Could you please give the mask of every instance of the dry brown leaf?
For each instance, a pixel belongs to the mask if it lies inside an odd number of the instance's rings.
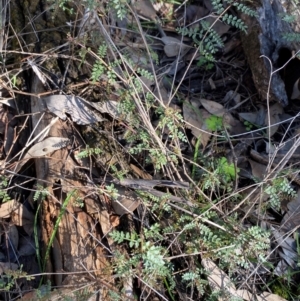
[[[74,289],[66,288],[59,288],[53,291],[49,292],[49,289],[46,288],[46,286],[42,286],[39,290],[33,291],[23,295],[21,299],[16,300],[23,301],[46,300],[49,301],[66,300],[80,301],[82,298],[76,289],[77,293],[74,293]]]
[[[277,131],[279,127],[279,124],[281,120],[280,116],[283,112],[283,108],[279,103],[273,104],[275,105],[270,106],[270,121],[268,119],[268,115],[266,115],[265,120],[265,125],[269,126],[268,129],[268,135],[273,136]],[[268,123],[270,122],[270,124]]]
[[[166,88],[162,81],[160,82],[158,87],[155,87],[154,92],[153,92],[155,96],[159,99],[163,101],[164,105],[168,105],[169,101],[169,96]]]
[[[144,189],[142,188],[148,189],[156,187],[154,186],[167,187],[176,188],[189,189],[190,187],[189,182],[180,181],[166,180],[152,180],[123,178],[123,179],[119,180],[115,180],[115,182],[122,185],[123,186],[129,187],[135,189]]]
[[[166,56],[171,57],[177,56],[180,52],[181,55],[184,55],[190,48],[191,47],[180,42],[182,41],[178,39],[173,37],[168,36],[164,36],[163,38],[162,36],[162,42],[165,44],[164,49]]]
[[[181,19],[182,20],[186,19],[185,20],[185,23],[188,24],[200,19],[209,14],[209,9],[208,11],[205,7],[198,5],[190,5],[185,8],[185,9],[180,11],[177,16],[178,19],[180,19],[180,23],[182,23]],[[196,24],[191,26],[193,26],[193,27],[198,25]],[[181,15],[182,13],[182,17]]]
[[[238,113],[239,117],[246,121],[250,122],[251,124],[258,125],[262,125],[264,124],[265,116],[264,114],[264,120],[260,120],[259,117],[260,115],[255,112],[244,112],[246,113],[240,112],[242,113]]]
[[[224,114],[228,112],[227,111],[222,104],[218,103],[214,101],[209,100],[201,98],[200,101],[204,108],[211,114],[219,117],[223,117]]]
[[[6,99],[1,99],[0,102],[1,103],[6,105],[14,109],[16,109],[15,100],[14,98],[4,98]]]
[[[199,109],[192,105],[188,102],[187,101],[183,103],[183,112],[184,120],[187,122],[186,127],[190,129],[191,129],[193,135],[198,139],[200,139],[200,141],[203,147],[206,147],[211,135],[210,136],[211,131],[207,129],[207,127],[204,121],[210,117],[211,115],[206,111],[202,109]]]
[[[138,14],[142,16],[151,20],[155,20],[156,16],[156,12],[152,3],[150,0],[137,0],[135,3],[135,8]]]
[[[113,246],[114,245],[114,241],[113,240],[108,234],[111,230],[112,226],[111,221],[111,216],[112,216],[107,210],[103,209],[101,209],[97,215],[103,234],[106,238],[109,246]],[[116,221],[115,221],[116,223],[118,222]]]
[[[227,33],[230,28],[230,26],[220,21],[218,17],[208,16],[210,17],[205,18],[205,22],[206,20],[210,25],[214,24],[212,28],[214,30],[218,33],[219,36],[221,36],[226,33]]]
[[[233,100],[235,104],[239,104],[241,101],[241,95],[238,93],[232,90],[229,90],[226,94],[224,98],[223,97],[223,102],[225,103],[230,101]]]
[[[300,79],[297,79],[297,80],[294,84],[292,93],[291,98],[292,100],[297,99],[299,100],[300,98],[300,93],[299,89],[300,85]]]
[[[13,127],[9,125],[7,126],[7,130],[5,134],[4,145],[5,153],[8,154],[9,154],[10,151],[13,144],[15,131],[14,127]]]
[[[120,185],[117,189],[119,194],[119,196],[116,200],[112,200],[112,206],[114,210],[117,215],[121,215],[131,213],[139,206],[140,202],[137,195],[134,191],[130,191],[121,186]]]
[[[101,102],[91,102],[91,105],[96,109],[102,113],[106,113],[110,115],[114,118],[116,119],[120,119],[122,117],[124,120],[124,117],[121,112],[118,111],[118,102],[111,100],[107,100],[109,101]]]
[[[291,231],[294,229],[298,228],[300,223],[300,191],[298,188],[297,196],[294,200],[290,201],[287,205],[287,208],[285,208],[286,213],[283,218],[280,225],[281,225],[281,229],[286,233]]]
[[[259,163],[250,159],[248,159],[249,162],[251,166],[253,176],[256,178],[260,179],[258,180],[263,180],[264,176],[266,172],[267,166]]]
[[[235,134],[239,134],[244,132],[245,130],[244,125],[243,127],[242,123],[237,120],[225,109],[223,105],[214,101],[209,100],[205,99],[200,99],[200,101],[203,106],[209,113],[218,117],[222,117],[223,119],[224,126],[228,127],[230,133]]]
[[[24,159],[41,157],[42,156],[46,155],[64,147],[68,145],[70,140],[68,138],[56,137],[49,137],[39,142],[34,145],[29,149],[24,158]]]
[[[34,223],[32,222],[27,221],[29,222],[25,224],[23,224],[23,228],[24,230],[29,236],[32,235],[34,228]]]

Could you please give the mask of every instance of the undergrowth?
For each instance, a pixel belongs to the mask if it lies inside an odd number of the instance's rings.
[[[187,285],[187,291],[194,291],[194,296],[213,300],[220,292],[215,292],[208,287],[207,274],[196,254],[214,261],[231,276],[241,270],[247,270],[255,265],[262,266],[266,265],[272,234],[256,225],[246,226],[240,223],[240,216],[236,211],[229,215],[219,209],[219,204],[238,204],[244,198],[235,191],[235,184],[238,179],[239,169],[223,155],[215,156],[203,155],[199,143],[195,148],[191,171],[186,170],[186,175],[190,177],[192,191],[184,196],[193,202],[193,209],[183,203],[180,206],[183,210],[173,208],[168,202],[168,197],[161,199],[153,196],[142,194],[143,204],[147,210],[148,224],[142,225],[139,232],[132,230],[128,232],[121,229],[112,231],[109,236],[117,243],[126,247],[130,257],[117,251],[113,258],[116,275],[122,280],[132,276],[154,290],[159,282],[165,289],[169,299],[177,300],[175,285],[179,280]],[[128,125],[124,135],[130,147],[128,151],[134,157],[143,156],[145,165],[153,167],[155,173],[167,174],[171,171],[176,173],[185,163],[181,145],[189,142],[186,132],[185,122],[181,113],[170,107],[144,83],[146,79],[157,85],[158,81],[155,70],[146,69],[132,60],[121,51],[117,51],[106,42],[98,47],[97,54],[92,54],[98,58],[93,66],[91,79],[96,82],[105,76],[111,86],[119,79],[124,85],[118,92],[120,99],[118,110]],[[209,23],[203,20],[199,27],[191,28],[185,27],[177,28],[177,33],[192,39],[200,54],[199,66],[214,67],[217,52],[224,47],[222,39]],[[231,13],[233,9],[253,17],[257,14],[242,1],[229,1],[213,0],[212,4],[218,20],[245,32],[247,28],[243,21]],[[284,190],[289,194],[293,193],[288,183],[275,180],[264,190],[270,196],[269,207],[278,208],[278,191]],[[227,141],[222,118],[213,116],[206,120],[208,128],[224,137],[219,141]],[[110,1],[109,6],[114,9],[120,19],[125,18],[129,11],[126,1]],[[105,58],[110,51],[117,58],[109,63]],[[183,270],[181,256],[187,261]],[[152,61],[150,50],[146,60]],[[155,126],[150,122],[156,119]]]

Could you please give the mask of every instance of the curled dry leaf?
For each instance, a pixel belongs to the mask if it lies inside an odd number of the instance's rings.
[[[267,166],[259,163],[250,159],[248,159],[249,162],[251,166],[252,172],[253,177],[254,177],[260,180],[263,180],[264,176],[266,172]]]
[[[200,101],[202,105],[210,114],[220,117],[222,117],[226,115],[226,123],[228,123],[228,125],[235,125],[236,122],[233,116],[225,109],[223,105],[214,101],[209,100],[205,99],[200,99]]]
[[[67,117],[66,114],[69,114],[74,122],[80,125],[86,125],[95,123],[100,122],[104,120],[92,107],[90,103],[80,97],[71,95],[52,95],[47,97],[43,98],[49,111],[51,112],[63,120],[66,120]]]
[[[200,139],[200,141],[203,147],[206,147],[211,135],[211,131],[207,129],[207,127],[205,121],[207,119],[211,116],[206,110],[200,109],[199,109],[188,102],[186,100],[183,104],[183,115],[184,119],[186,122],[186,127],[190,129],[191,129],[193,135],[198,139]]]

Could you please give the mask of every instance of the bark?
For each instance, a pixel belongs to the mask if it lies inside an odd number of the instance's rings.
[[[290,82],[294,79],[285,78],[282,72],[273,72],[277,69],[283,66],[290,57],[284,59],[281,55],[281,49],[289,49],[291,52],[299,49],[299,43],[289,41],[285,38],[286,34],[292,33],[297,30],[299,15],[294,23],[295,26],[282,20],[282,16],[291,13],[292,7],[291,3],[286,4],[286,1],[278,0],[271,1],[267,0],[263,0],[255,2],[255,8],[258,13],[258,18],[253,18],[243,15],[241,16],[248,27],[247,34],[242,35],[242,39],[243,47],[251,69],[255,85],[261,99],[268,99],[268,101],[275,101],[280,102],[283,106],[287,105],[291,97],[291,92],[289,86],[295,84]]]
[[[55,137],[70,138],[70,146],[62,148],[49,155],[35,159],[35,164],[37,184],[47,188],[48,194],[42,202],[40,213],[40,222],[43,244],[43,258],[45,258],[46,250],[67,196],[76,189],[68,204],[60,222],[51,249],[51,255],[45,263],[45,273],[55,273],[55,277],[47,276],[57,286],[68,284],[77,286],[81,283],[91,282],[91,278],[95,284],[91,289],[100,291],[102,299],[106,299],[107,290],[101,279],[105,278],[106,283],[112,284],[110,264],[107,259],[109,250],[101,241],[103,233],[99,221],[106,219],[108,223],[107,211],[101,208],[99,198],[96,194],[89,191],[93,187],[87,187],[86,180],[78,178],[78,169],[90,166],[80,166],[74,158],[73,149],[83,144],[71,121],[63,121],[46,110],[45,100],[37,95],[50,88],[41,82],[38,76],[34,72],[25,74],[30,79],[31,105],[33,138],[39,136],[38,142],[47,137]],[[73,55],[68,49],[67,38],[70,28],[66,26],[66,22],[75,21],[76,14],[70,15],[57,7],[57,1],[36,0],[38,1],[12,1],[11,8],[11,22],[15,32],[19,34],[20,39],[15,35],[12,42],[13,46],[21,51],[34,54],[33,59],[41,66],[41,60],[45,60],[43,67],[58,75],[61,71],[58,60],[52,55],[47,56],[47,52],[53,54],[64,49],[64,54]],[[93,207],[98,214],[93,216],[86,212],[87,207],[79,208],[76,204],[76,197]],[[72,3],[75,12],[81,12],[80,1]],[[14,63],[20,63],[21,58],[24,62],[24,55],[17,54],[14,58]],[[48,8],[53,4],[53,9]],[[65,48],[59,48],[62,44]],[[38,54],[43,54],[39,58]]]

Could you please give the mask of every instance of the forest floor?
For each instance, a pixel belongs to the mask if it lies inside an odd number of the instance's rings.
[[[300,87],[299,60],[289,48],[282,48],[280,59],[273,64],[278,68],[288,102],[274,97],[258,85],[246,50],[249,40],[245,16],[252,20],[258,18],[258,8],[241,1],[186,1],[182,4],[166,1],[136,0],[133,6],[125,1],[52,1],[12,2],[3,0],[1,14],[2,33],[0,39],[1,61],[0,139],[1,144],[0,207],[0,300],[269,300],[300,300],[299,265],[300,243],[299,237],[300,191],[299,163],[300,145],[298,117],[300,109]],[[263,59],[257,55],[257,65],[264,64]]]

